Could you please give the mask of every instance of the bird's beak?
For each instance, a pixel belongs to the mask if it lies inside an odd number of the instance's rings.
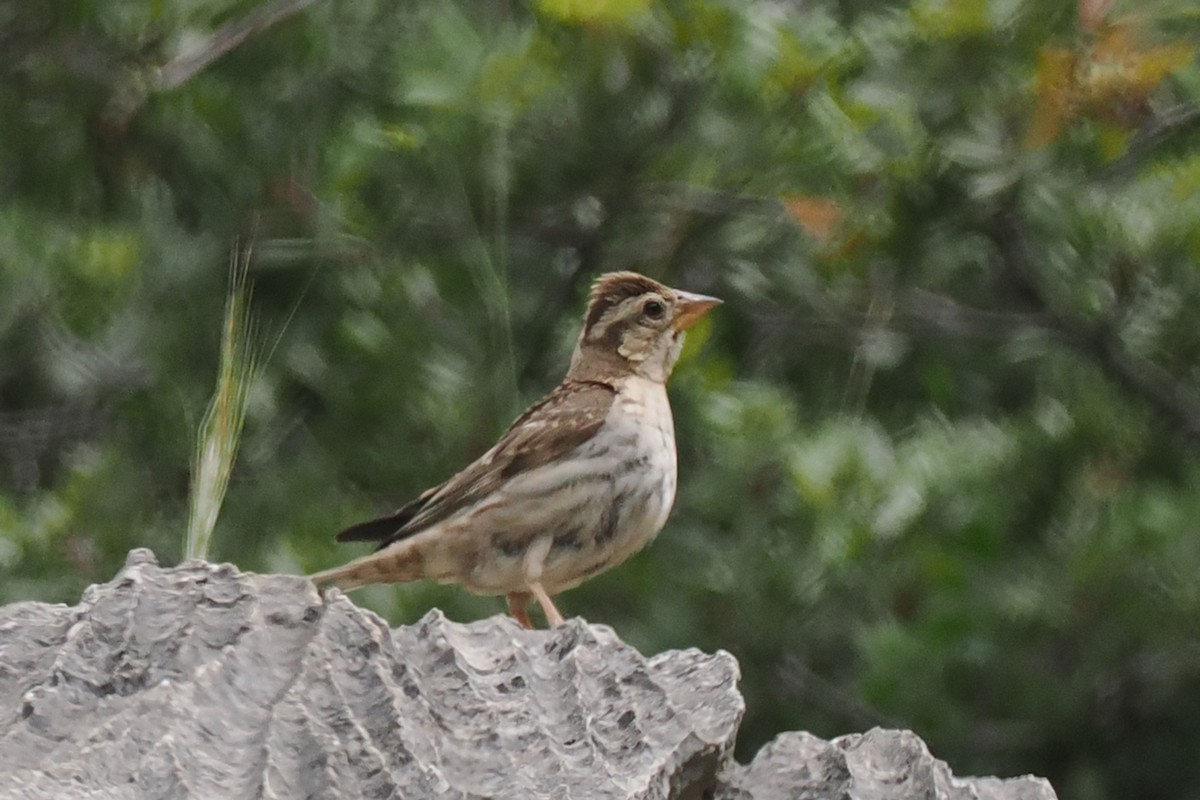
[[[676,310],[672,325],[673,329],[677,332],[685,331],[692,326],[711,309],[724,302],[718,298],[676,290]]]

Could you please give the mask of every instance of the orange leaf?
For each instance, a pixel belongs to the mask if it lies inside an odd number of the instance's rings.
[[[832,200],[815,196],[790,195],[780,197],[786,212],[799,224],[802,229],[822,245],[827,245],[832,241],[839,225],[845,216],[845,212],[841,205]]]
[[[1076,54],[1070,50],[1061,47],[1045,46],[1039,52],[1035,78],[1035,99],[1030,128],[1026,137],[1026,147],[1035,148],[1047,145],[1058,139],[1065,125],[1075,112],[1077,88],[1076,81]]]
[[[1122,120],[1128,115],[1124,111],[1141,108],[1152,91],[1172,73],[1190,64],[1196,52],[1190,44],[1175,42],[1141,49],[1136,40],[1136,29],[1128,22],[1110,24],[1100,31],[1085,68],[1080,73],[1080,99],[1090,112],[1099,116]]]
[[[1105,25],[1095,31],[1096,35],[1095,42],[1092,48],[1091,59],[1098,62],[1121,62],[1130,54],[1135,52],[1136,32],[1132,23],[1128,20],[1120,20]]]

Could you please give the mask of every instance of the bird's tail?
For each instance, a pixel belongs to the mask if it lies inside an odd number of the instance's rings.
[[[416,580],[424,577],[424,557],[415,547],[401,547],[394,549],[386,549],[355,560],[342,566],[312,574],[308,578],[318,585],[331,585],[345,591],[376,583],[392,583]]]

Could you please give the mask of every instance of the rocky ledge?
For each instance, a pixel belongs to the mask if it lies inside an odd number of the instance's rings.
[[[620,641],[610,628],[574,620],[554,631],[526,631],[504,617],[457,625],[434,610],[416,625],[390,630],[382,620],[334,591],[323,599],[304,578],[241,573],[231,566],[193,562],[161,569],[148,551],[134,551],[114,581],[89,588],[76,607],[21,602],[0,609],[0,798],[521,798],[710,798],[728,800],[919,798],[1037,800],[1056,797],[1046,781],[1035,778],[955,778],[912,732],[877,729],[828,741],[802,733],[784,733],[743,766],[730,756],[744,705],[736,687],[739,666],[727,652],[671,651],[647,659]]]

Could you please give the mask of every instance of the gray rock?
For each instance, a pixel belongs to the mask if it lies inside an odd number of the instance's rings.
[[[133,551],[123,571],[109,584],[90,587],[75,608],[23,602],[0,609],[0,798],[471,798],[850,798],[1054,798],[1048,784],[1039,780],[954,779],[911,732],[879,730],[826,742],[804,734],[783,734],[743,768],[730,758],[744,703],[736,688],[739,667],[727,652],[672,651],[647,659],[620,641],[610,628],[574,620],[554,631],[525,631],[505,616],[459,625],[433,611],[417,624],[390,631],[384,622],[333,591],[324,598],[303,578],[244,574],[230,566],[191,562],[172,569],[161,569],[147,551]]]
[[[864,734],[850,734],[828,742],[805,732],[785,732],[762,748],[749,766],[733,765],[722,775],[722,783],[715,800],[843,800],[850,799],[877,800],[1053,800],[1056,796],[1047,780],[1028,776],[1006,780],[994,778],[954,778],[945,762],[933,758],[923,741],[911,731],[874,728]]]

